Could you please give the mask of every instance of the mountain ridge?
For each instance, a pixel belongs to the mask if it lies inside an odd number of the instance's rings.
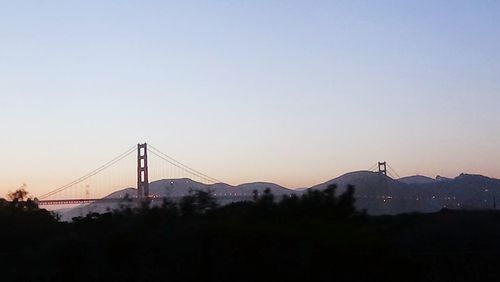
[[[344,192],[348,184],[355,187],[356,208],[365,210],[371,215],[394,214],[413,212],[434,212],[444,208],[462,209],[467,208],[477,209],[492,208],[492,203],[496,203],[496,197],[500,198],[500,180],[480,175],[462,173],[454,178],[443,178],[439,176],[435,179],[420,175],[410,176],[397,179],[393,179],[378,172],[364,171],[353,171],[322,183],[303,189],[292,189],[268,182],[259,182],[245,183],[234,186],[226,183],[203,184],[187,178],[158,180],[150,182],[150,194],[160,198],[165,197],[179,198],[188,195],[191,190],[199,190],[210,191],[216,198],[225,199],[219,203],[224,204],[232,202],[251,199],[254,191],[261,192],[268,188],[277,198],[292,194],[300,195],[310,189],[325,189],[330,185],[336,185],[338,194]],[[119,207],[116,203],[102,203],[98,201],[87,205],[82,205],[66,211],[61,214],[63,220],[69,220],[76,216],[83,216],[91,211],[100,213]],[[103,198],[122,198],[126,196],[132,197],[136,195],[136,188],[126,188],[110,194]]]

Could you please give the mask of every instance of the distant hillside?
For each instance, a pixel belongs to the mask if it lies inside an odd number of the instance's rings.
[[[443,208],[456,209],[490,209],[495,206],[497,199],[500,200],[500,180],[478,175],[463,174],[453,179],[438,177],[434,179],[420,175],[407,177],[396,180],[379,173],[367,171],[358,171],[345,174],[339,177],[311,187],[308,189],[324,189],[332,184],[337,185],[339,194],[345,191],[347,185],[355,185],[356,208],[366,210],[370,215],[396,214],[414,212],[435,212]],[[307,190],[292,190],[273,183],[257,182],[234,186],[222,183],[207,185],[188,179],[166,179],[150,182],[150,194],[160,197],[167,197],[178,198],[188,195],[190,190],[198,190],[211,191],[218,199],[220,204],[252,199],[253,191],[263,192],[268,187],[278,199],[284,195],[296,194],[300,195]],[[119,207],[120,203],[97,202],[81,206],[61,212],[62,220],[70,220],[74,217],[84,215],[90,212],[96,212],[100,213]],[[122,198],[126,195],[132,196],[136,195],[136,188],[127,188],[109,195],[105,198]],[[153,202],[159,204],[161,200]]]
[[[428,184],[434,182],[438,180],[432,178],[420,175],[415,175],[417,176],[411,176],[400,178],[399,177],[398,181],[406,184]]]
[[[370,214],[374,215],[389,214],[395,214],[413,212],[431,212],[440,210],[439,204],[435,201],[417,201],[418,195],[414,195],[414,191],[408,189],[406,184],[379,173],[367,171],[360,171],[356,172],[351,172],[326,182],[322,184],[311,187],[313,189],[324,189],[329,185],[334,184],[338,186],[338,193],[342,193],[346,188],[347,185],[355,185],[356,208],[365,210]]]
[[[355,185],[357,190],[362,189],[368,187],[377,187],[377,190],[383,189],[397,185],[396,181],[382,174],[374,172],[368,171],[357,171],[345,174],[339,177],[328,181],[324,183],[313,186],[309,189],[326,189],[328,186],[333,184],[338,186],[340,193],[344,191],[347,185]]]
[[[261,191],[265,190],[267,188],[271,189],[271,192],[278,195],[293,193],[293,190],[285,188],[276,184],[261,182],[251,183],[234,186],[222,183],[212,184],[209,185],[197,182],[186,178],[181,179],[168,179],[155,181],[150,183],[150,194],[162,197],[181,197],[189,194],[189,190],[201,190],[210,191],[217,195],[227,195],[231,194],[246,195],[252,195],[254,190]]]
[[[209,185],[197,182],[186,178],[181,179],[167,179],[150,182],[150,194],[160,198],[167,197],[178,198],[189,195],[190,191],[195,190],[210,191],[217,197],[224,198],[219,203],[226,204],[233,201],[238,201],[242,199],[250,199],[253,195],[253,191],[263,192],[268,187],[274,195],[279,196],[297,193],[294,190],[288,189],[276,184],[263,182],[250,183],[234,186],[222,183],[212,184]],[[98,201],[93,203],[83,205],[70,209],[60,210],[61,220],[66,221],[70,221],[73,217],[83,216],[89,213],[103,213],[111,209],[115,209],[121,206],[128,205],[125,201],[121,203],[117,202]],[[127,188],[115,192],[103,198],[106,199],[116,199],[125,198],[126,195],[131,198],[137,195],[137,191],[135,188]],[[161,199],[153,202],[153,204],[161,204]]]

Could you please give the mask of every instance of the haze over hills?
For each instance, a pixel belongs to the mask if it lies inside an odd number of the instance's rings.
[[[435,179],[419,175],[401,178],[396,180],[379,173],[368,171],[355,171],[309,188],[322,190],[333,184],[338,186],[337,193],[343,193],[348,185],[355,185],[356,208],[365,210],[371,215],[394,214],[413,212],[436,212],[443,208],[458,209],[481,209],[496,208],[496,199],[500,199],[500,180],[478,175],[463,174],[453,179],[439,177]],[[166,197],[179,198],[188,195],[191,190],[197,190],[210,191],[218,200],[220,204],[224,204],[251,199],[254,191],[261,193],[268,187],[277,198],[293,194],[301,195],[307,191],[303,189],[289,189],[273,183],[259,182],[243,184],[237,186],[221,183],[207,185],[186,178],[182,179],[167,179],[150,182],[150,195],[160,198]],[[74,217],[83,216],[91,211],[101,213],[118,207],[124,203],[98,202],[86,205],[82,205],[72,209],[66,209],[60,212],[63,220],[70,220]],[[136,188],[128,188],[109,194],[106,198],[119,198],[132,197],[136,195]],[[159,204],[162,200],[154,200],[152,204]]]

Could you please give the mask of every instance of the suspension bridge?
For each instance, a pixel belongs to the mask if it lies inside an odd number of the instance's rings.
[[[169,156],[150,144],[144,143],[133,146],[109,161],[86,174],[66,184],[36,198],[39,205],[72,205],[96,202],[114,202],[123,200],[123,196],[117,196],[113,197],[113,193],[127,187],[136,189],[136,194],[129,199],[139,201],[161,197],[150,193],[149,184],[152,181],[166,179],[177,179],[186,178],[207,185],[222,183],[222,181],[207,175],[184,164]],[[379,162],[369,169],[395,178],[400,176],[385,162]],[[136,166],[130,164],[136,162]]]
[[[86,174],[66,184],[36,198],[39,205],[62,205],[91,203],[96,201],[105,202],[110,202],[124,200],[121,198],[105,197],[116,191],[127,187],[132,188],[137,188],[137,194],[132,197],[133,200],[143,200],[156,197],[156,195],[150,195],[149,184],[151,180],[188,178],[194,181],[208,185],[210,184],[221,183],[218,179],[211,177],[184,164],[164,153],[150,144],[145,143],[135,145],[114,158]],[[138,163],[136,167],[129,165],[134,162]]]

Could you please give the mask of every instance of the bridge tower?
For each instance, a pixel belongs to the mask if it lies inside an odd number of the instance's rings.
[[[137,160],[138,164],[137,169],[137,193],[138,198],[144,198],[149,196],[149,191],[148,168],[147,145],[147,143],[142,144],[138,144],[137,147],[138,155]]]
[[[383,175],[387,176],[387,163],[385,162],[380,162],[378,163],[378,167],[379,173],[385,174]]]

